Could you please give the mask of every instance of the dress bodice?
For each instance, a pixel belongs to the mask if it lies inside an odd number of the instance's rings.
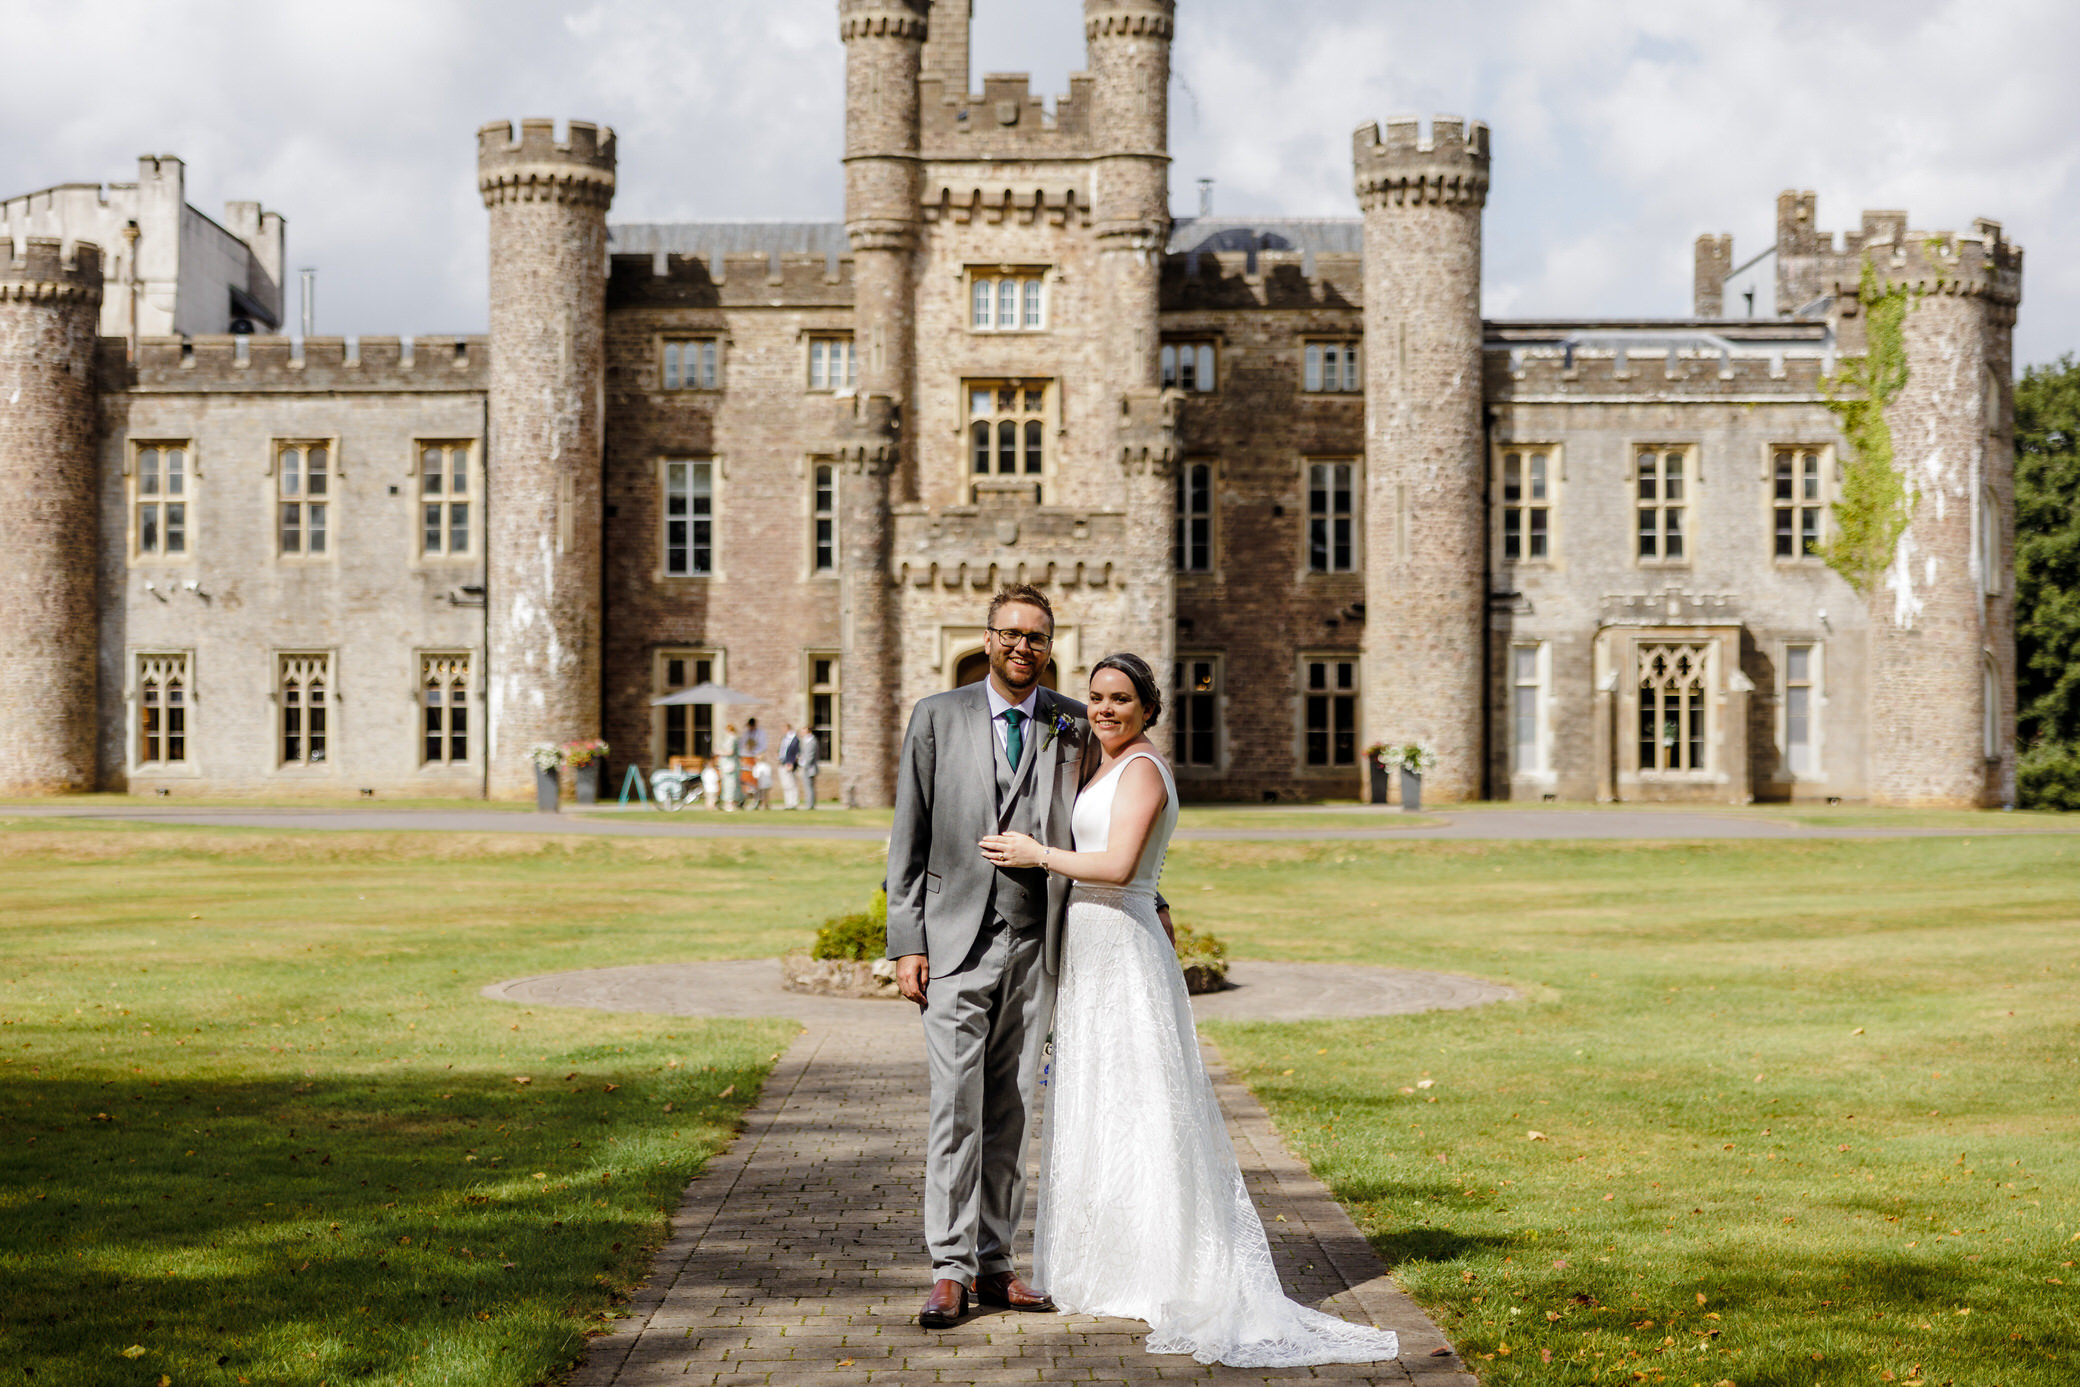
[[[1178,820],[1178,801],[1174,778],[1162,758],[1144,748],[1130,753],[1083,789],[1076,800],[1071,819],[1074,849],[1079,852],[1102,851],[1108,846],[1116,793],[1122,773],[1135,760],[1145,758],[1157,768],[1165,786],[1166,800],[1142,852],[1135,875],[1124,889],[1132,893],[1154,895],[1165,860],[1168,844]]]

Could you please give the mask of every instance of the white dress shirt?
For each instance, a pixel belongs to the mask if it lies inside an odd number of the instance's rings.
[[[999,748],[1005,750],[1008,759],[1008,724],[1004,714],[1015,706],[1025,717],[1024,746],[1033,747],[1033,723],[1039,689],[1037,684],[1021,703],[1014,705],[1002,697],[992,680],[984,679],[990,709],[992,726]]]

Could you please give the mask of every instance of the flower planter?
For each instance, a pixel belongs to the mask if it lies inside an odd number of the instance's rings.
[[[1369,803],[1376,805],[1386,805],[1389,801],[1389,789],[1390,783],[1387,768],[1377,758],[1368,760],[1368,775]]]
[[[1182,970],[1187,986],[1188,993],[1194,995],[1224,991],[1231,986],[1227,979],[1227,966],[1225,962],[1214,964],[1197,964],[1185,965]]]
[[[1402,807],[1405,812],[1420,813],[1422,776],[1418,773],[1403,769],[1400,773]]]
[[[584,806],[596,805],[598,797],[598,788],[600,765],[595,761],[576,768],[575,775],[575,791],[577,804]]]
[[[784,955],[780,960],[783,988],[791,992],[862,999],[901,999],[896,985],[894,961],[886,958],[863,961],[843,959],[818,959],[804,953]]]
[[[536,776],[537,802],[537,812],[548,813],[558,812],[558,803],[560,791],[560,779],[559,772],[555,770],[543,770],[538,768]]]

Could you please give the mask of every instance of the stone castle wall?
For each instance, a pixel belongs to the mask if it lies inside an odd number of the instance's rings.
[[[533,793],[529,745],[597,735],[600,723],[601,580],[604,298],[607,263],[606,211],[614,190],[614,133],[574,121],[560,142],[550,121],[525,120],[517,130],[499,121],[479,131],[479,187],[490,214],[490,325],[497,348],[491,368],[488,475],[499,502],[491,512],[487,546],[490,794],[506,799]]]
[[[103,277],[99,247],[32,238],[0,264],[0,496],[0,576],[8,595],[0,605],[0,730],[0,793],[47,793],[93,789],[97,647],[95,599],[96,533],[92,523],[96,424],[94,358]]]

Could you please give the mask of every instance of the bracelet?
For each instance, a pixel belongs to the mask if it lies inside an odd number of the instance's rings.
[[[1049,866],[1048,859],[1052,849],[1050,845],[1044,845],[1040,865],[1044,871],[1052,870]]]

